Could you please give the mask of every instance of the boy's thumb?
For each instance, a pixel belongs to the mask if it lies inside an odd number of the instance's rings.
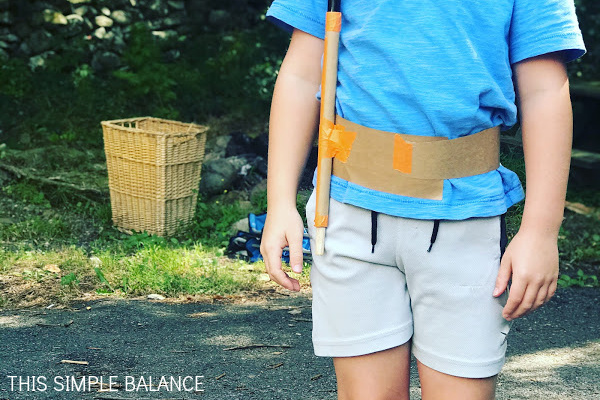
[[[494,297],[500,296],[506,289],[511,276],[512,269],[512,265],[509,257],[505,254],[502,258],[500,267],[498,273],[493,294]]]

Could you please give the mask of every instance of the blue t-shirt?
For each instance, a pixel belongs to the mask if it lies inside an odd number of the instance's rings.
[[[371,128],[414,135],[441,136],[453,139],[497,126],[504,130],[517,123],[517,113],[511,65],[527,58],[555,51],[562,51],[567,62],[583,56],[585,49],[572,0],[374,0],[370,1],[341,1],[342,27],[340,35],[336,111],[341,117]],[[424,219],[458,219],[499,215],[524,198],[523,189],[515,173],[501,166],[497,170],[474,176],[444,180],[443,200],[420,199],[375,191],[332,176],[331,197],[342,202],[396,216]],[[275,0],[267,12],[267,18],[288,31],[295,28],[324,39],[327,0]]]

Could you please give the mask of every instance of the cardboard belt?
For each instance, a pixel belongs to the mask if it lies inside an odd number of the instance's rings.
[[[367,188],[379,191],[411,197],[438,200],[442,199],[444,179],[458,178],[486,173],[499,168],[499,126],[470,135],[450,140],[444,137],[421,136],[401,134],[373,129],[357,124],[336,115],[335,126],[331,126],[332,137],[343,138],[344,148],[336,153],[343,153],[344,157],[334,156],[332,174],[340,178]]]

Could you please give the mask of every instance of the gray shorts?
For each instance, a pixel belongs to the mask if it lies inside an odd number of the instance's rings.
[[[397,217],[381,214],[374,216],[371,211],[331,199],[324,256],[313,255],[311,278],[313,297],[313,343],[316,356],[344,357],[368,354],[401,345],[412,339],[412,351],[416,358],[428,367],[450,375],[473,378],[489,377],[499,373],[505,361],[506,339],[511,324],[501,316],[508,292],[496,299],[492,295],[503,249],[506,243],[502,217],[472,218],[467,220],[438,222]],[[315,249],[314,238],[315,191],[313,191],[306,208],[311,247]],[[378,237],[373,247],[373,227]]]

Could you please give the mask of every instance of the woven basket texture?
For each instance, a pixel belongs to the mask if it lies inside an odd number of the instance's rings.
[[[193,219],[197,198],[197,192],[205,149],[207,127],[199,125],[148,117],[101,121],[107,162],[113,224],[125,230],[142,231],[161,236],[169,236],[187,225]]]

